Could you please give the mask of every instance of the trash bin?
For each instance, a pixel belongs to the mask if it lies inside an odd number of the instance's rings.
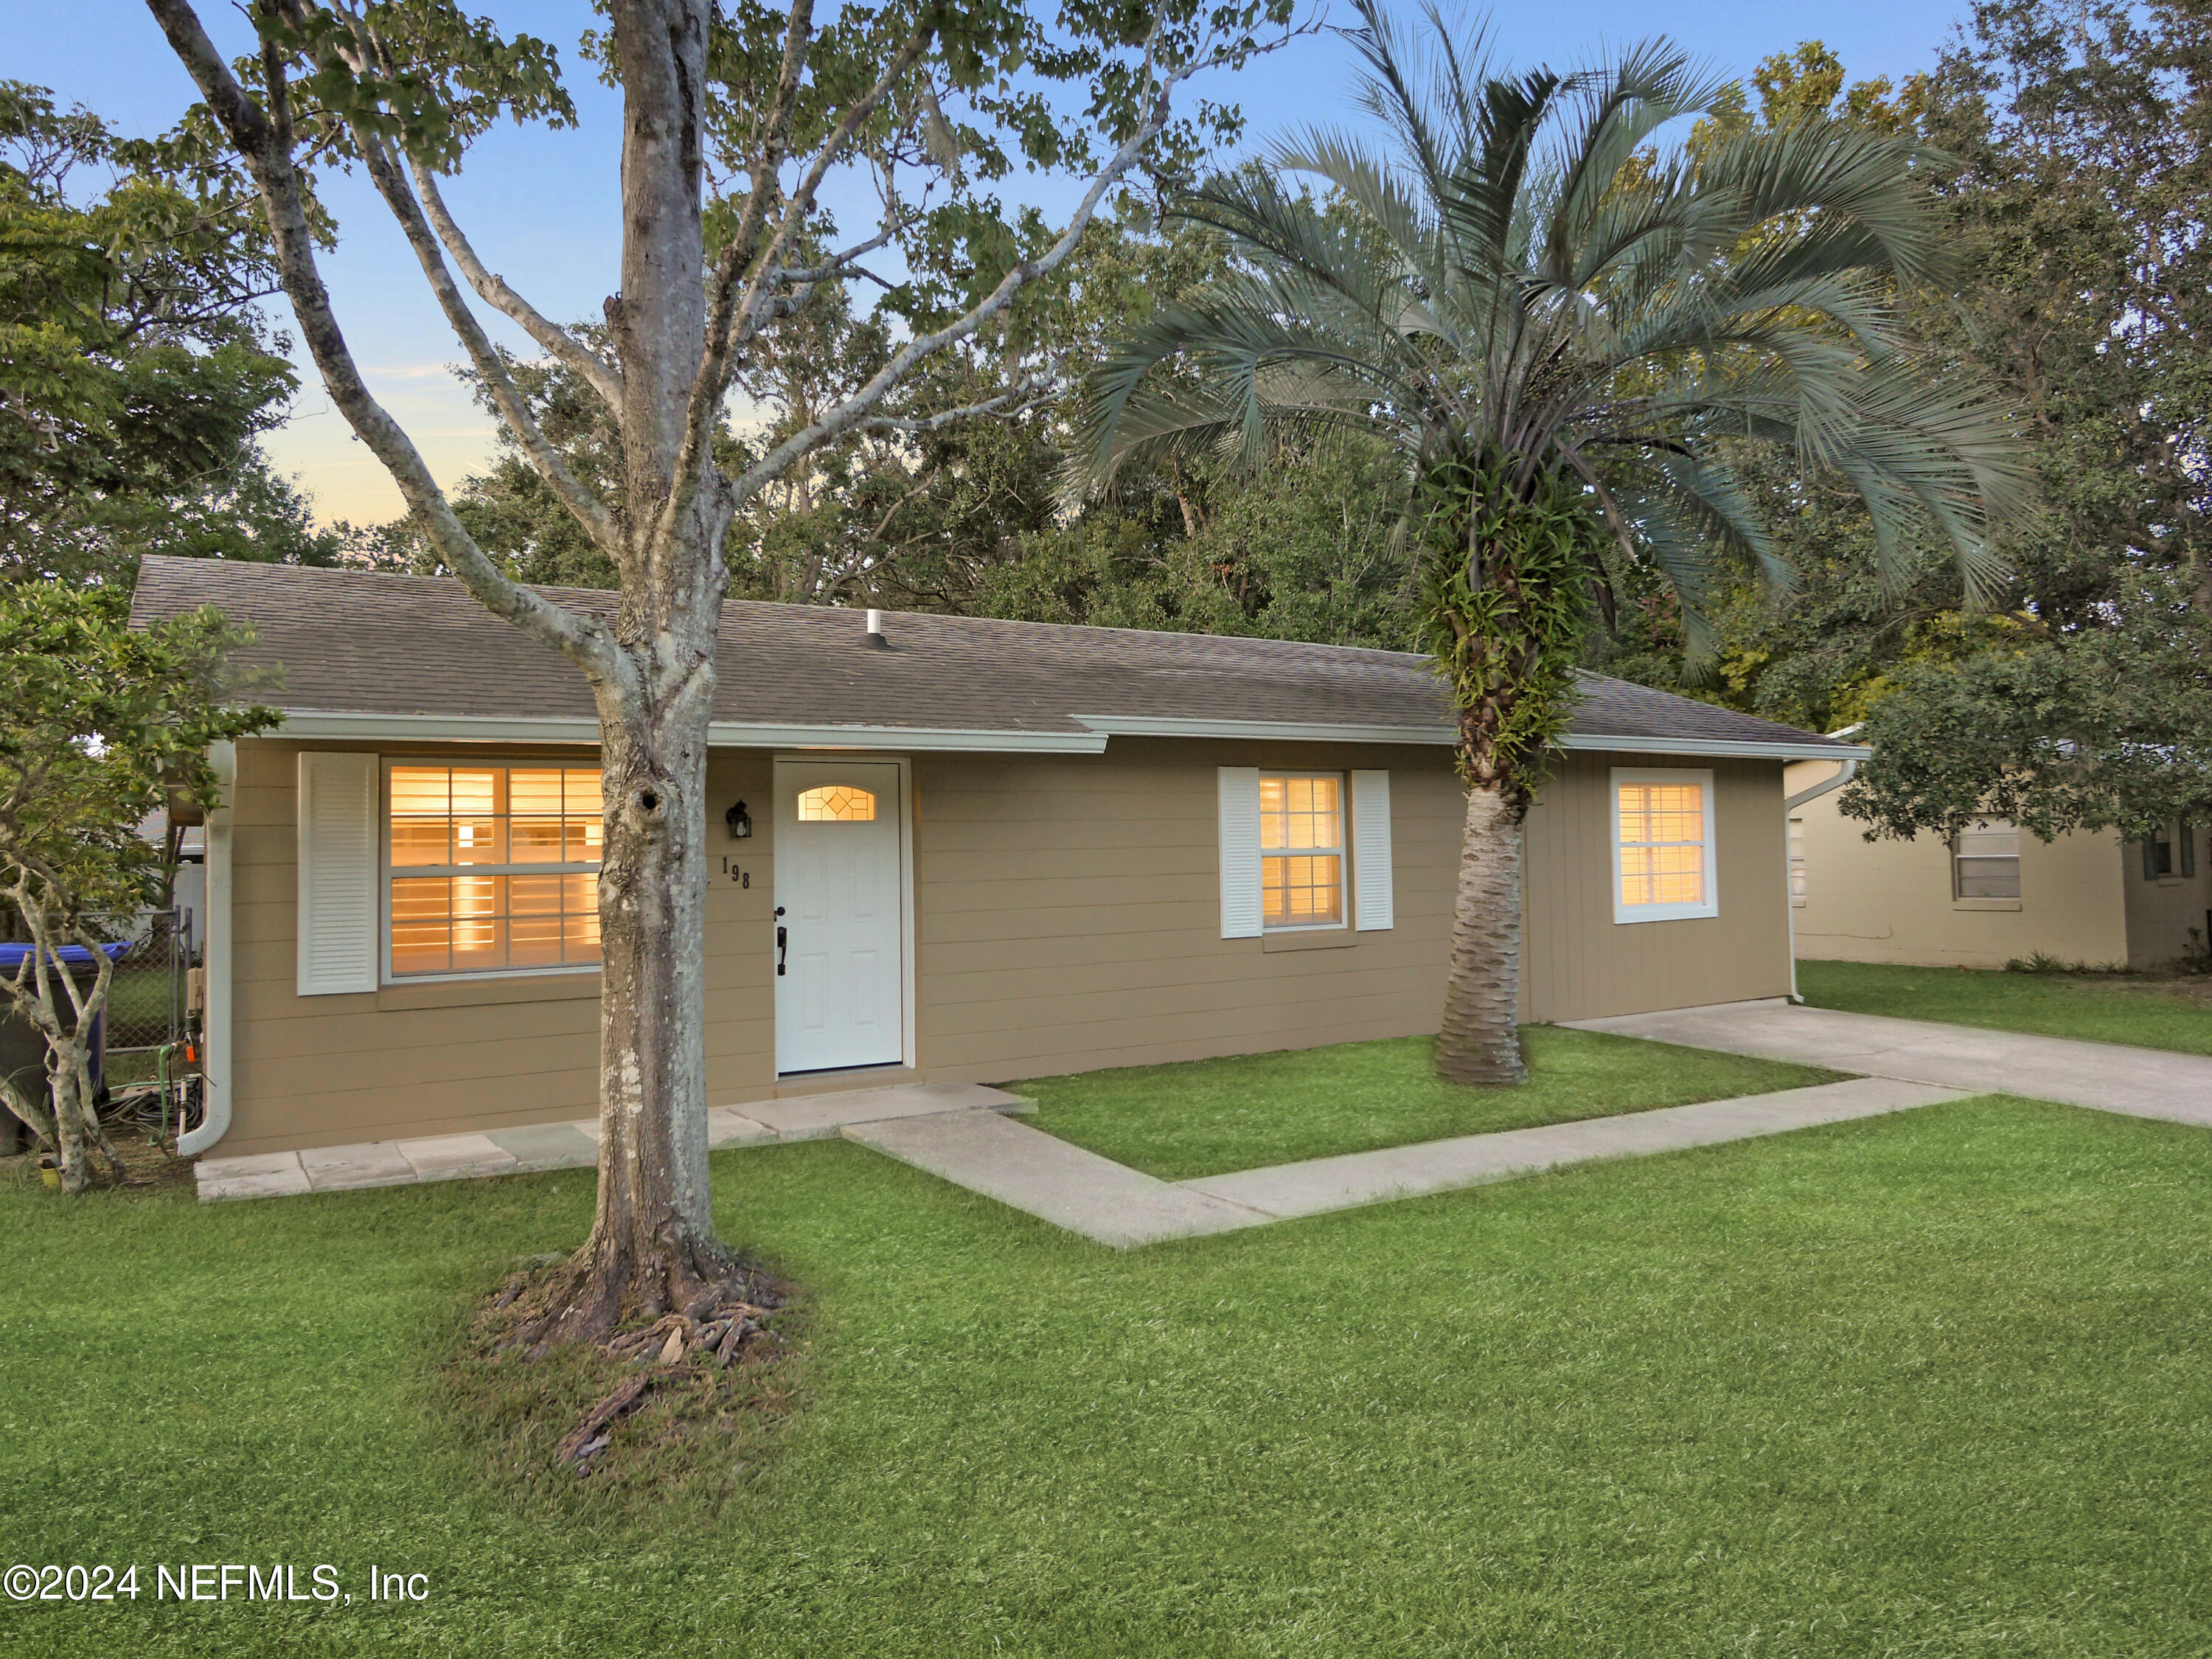
[[[46,1043],[33,1024],[10,1008],[0,1017],[0,1074],[7,1075],[17,1087],[35,1098],[43,1097],[46,1088]],[[12,1155],[28,1148],[31,1135],[12,1112],[0,1107],[0,1155]],[[94,1021],[91,1043],[90,1072],[95,1102],[105,1091],[105,1012]],[[64,946],[59,953],[63,963],[83,988],[88,990],[94,972],[90,951],[82,946]],[[0,973],[12,981],[32,947],[26,944],[0,944]],[[118,943],[104,947],[112,960],[128,947]]]

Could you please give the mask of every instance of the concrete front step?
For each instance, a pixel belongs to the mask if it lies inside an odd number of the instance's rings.
[[[594,1119],[471,1133],[367,1143],[231,1158],[202,1158],[197,1168],[198,1194],[203,1201],[306,1194],[592,1165],[597,1162],[599,1124]],[[969,1109],[994,1114],[1035,1111],[1036,1103],[1006,1091],[971,1084],[905,1084],[887,1087],[708,1109],[708,1131],[709,1150],[835,1137],[845,1125]]]
[[[750,1103],[743,1109],[785,1140],[835,1138],[848,1126],[975,1109],[996,1115],[1035,1113],[1036,1102],[1004,1091],[972,1083],[906,1083],[883,1088]]]

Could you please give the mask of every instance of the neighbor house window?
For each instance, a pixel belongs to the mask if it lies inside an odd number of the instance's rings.
[[[1620,770],[1612,772],[1615,921],[1627,922],[1707,917],[1717,915],[1712,773],[1701,770]]]
[[[1262,918],[1266,928],[1340,927],[1345,921],[1343,775],[1262,773],[1259,779]]]
[[[2020,868],[2020,835],[2016,826],[2004,823],[1985,823],[1959,834],[1954,840],[1954,897],[1960,899],[2018,899],[2021,895]]]
[[[2163,826],[2143,844],[2143,873],[2146,879],[2155,879],[2173,875],[2176,872],[2174,835],[2172,826]]]
[[[2163,826],[2143,846],[2143,872],[2146,880],[2179,875],[2186,878],[2196,874],[2195,843],[2192,826],[2185,821]]]
[[[600,960],[597,891],[603,835],[600,773],[595,769],[405,763],[389,767],[387,825],[389,962],[392,976],[544,969],[595,964]]]
[[[1789,818],[1787,846],[1789,888],[1792,907],[1802,908],[1806,905],[1808,891],[1805,863],[1805,841],[1804,821],[1800,816]]]

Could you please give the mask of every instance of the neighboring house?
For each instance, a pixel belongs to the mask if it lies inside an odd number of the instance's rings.
[[[1441,687],[1423,657],[1312,644],[896,614],[872,637],[853,610],[735,603],[726,607],[708,774],[714,848],[703,964],[711,1104],[916,1078],[988,1081],[1433,1031],[1440,1014],[1464,805]],[[133,606],[141,621],[210,603],[258,630],[251,660],[283,665],[283,727],[216,757],[236,780],[208,826],[208,1121],[187,1146],[247,1152],[575,1119],[596,1108],[598,727],[581,676],[444,580],[149,557]],[[1782,795],[1787,759],[1862,754],[1847,744],[1617,681],[1593,678],[1528,829],[1524,1014],[1549,1021],[1787,994],[1790,976]],[[615,594],[562,590],[562,603],[610,616]]]
[[[1866,824],[1842,816],[1833,791],[1790,808],[1790,860],[1796,954],[1801,958],[1995,968],[2040,955],[2063,963],[2148,968],[2169,964],[2191,950],[2191,929],[2212,937],[2212,857],[2203,826],[2169,824],[2153,842],[2125,843],[2114,830],[2077,832],[2045,842],[2003,822],[1990,822],[1951,841],[1924,834],[1911,840],[1865,840]],[[1792,799],[1835,777],[1836,765],[1815,760],[1792,764],[1788,784]]]

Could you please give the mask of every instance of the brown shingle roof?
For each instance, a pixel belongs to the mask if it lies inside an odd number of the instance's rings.
[[[888,650],[867,645],[861,615],[853,610],[732,601],[720,624],[715,721],[776,726],[872,726],[1041,734],[1085,732],[1081,719],[1271,723],[1447,731],[1448,709],[1426,659],[1412,653],[1256,639],[887,612]],[[574,667],[484,610],[454,580],[397,574],[155,556],[143,560],[131,614],[136,624],[209,604],[257,629],[246,663],[283,669],[280,688],[264,696],[288,712],[514,719],[592,716],[590,691]],[[1585,675],[1574,736],[1801,748],[1830,739],[1607,677]],[[599,590],[546,589],[548,595],[581,611],[611,617],[617,595]]]

